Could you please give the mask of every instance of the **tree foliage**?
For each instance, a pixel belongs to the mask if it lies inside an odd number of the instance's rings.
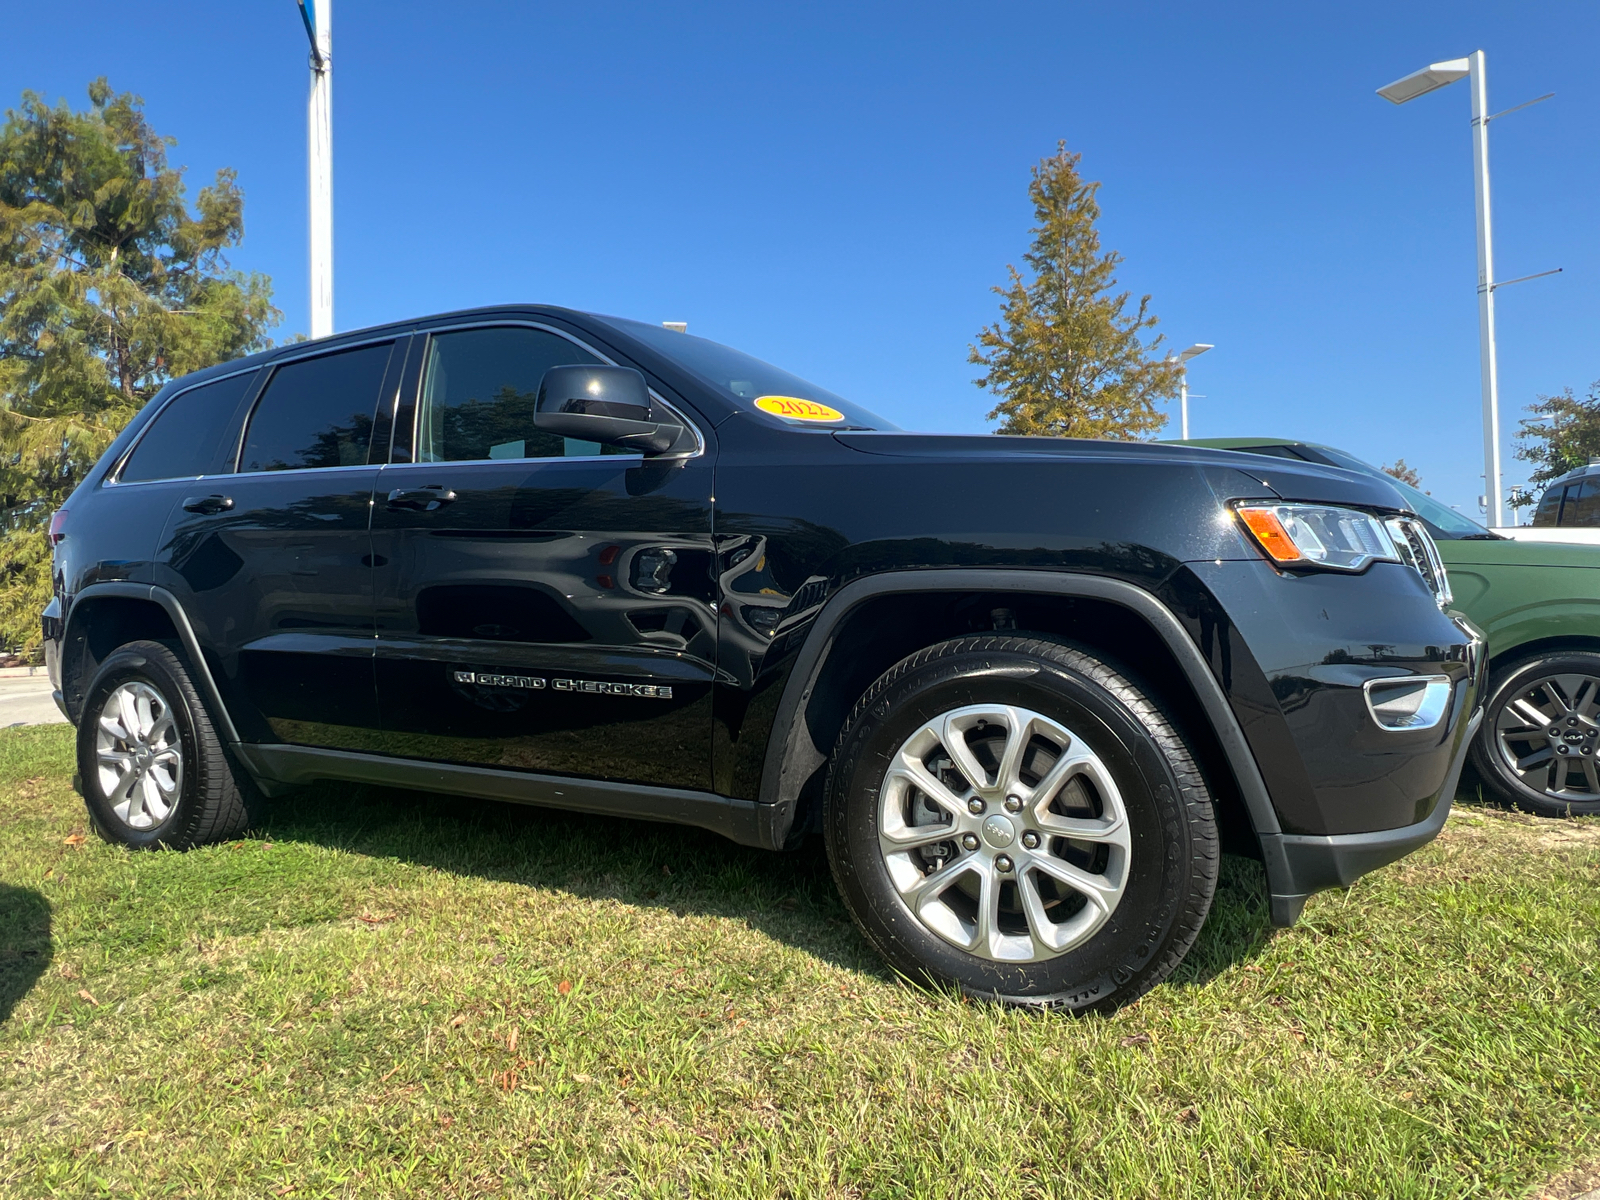
[[[1534,416],[1522,419],[1516,437],[1519,444],[1515,454],[1518,459],[1534,464],[1527,490],[1518,490],[1511,502],[1520,508],[1537,502],[1537,489],[1600,455],[1600,380],[1590,385],[1586,396],[1576,396],[1570,387],[1555,395],[1539,395],[1528,410]]]
[[[976,382],[1001,398],[988,419],[1002,419],[998,432],[1075,437],[1133,438],[1157,431],[1167,420],[1153,405],[1177,395],[1182,374],[1176,362],[1154,355],[1163,339],[1157,334],[1147,345],[1140,336],[1157,324],[1146,295],[1140,298],[1135,312],[1126,312],[1131,293],[1115,293],[1115,272],[1123,257],[1113,251],[1103,252],[1095,223],[1101,214],[1096,197],[1100,183],[1083,181],[1078,168],[1081,155],[1067,153],[1064,142],[1033,169],[1029,191],[1035,208],[1032,248],[1024,257],[1031,281],[1008,264],[1009,284],[992,289],[1003,298],[1000,321],[979,333],[979,346],[969,347],[969,361],[986,369]]]
[[[1414,488],[1421,489],[1421,480],[1418,471],[1406,463],[1402,456],[1391,466],[1387,464],[1382,465],[1381,470],[1386,474]]]
[[[38,643],[38,612],[49,599],[49,560],[39,530],[140,406],[171,378],[270,345],[266,332],[279,319],[267,277],[230,272],[222,252],[243,237],[243,197],[232,170],[222,169],[189,207],[181,168],[169,167],[166,153],[176,143],[152,130],[137,96],[114,93],[103,77],[90,85],[88,110],[49,105],[29,91],[0,128],[0,506],[0,641],[11,649],[32,650]]]

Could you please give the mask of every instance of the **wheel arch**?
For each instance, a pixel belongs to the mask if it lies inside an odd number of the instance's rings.
[[[1600,653],[1600,636],[1570,635],[1557,635],[1520,642],[1504,649],[1496,649],[1491,653],[1488,664],[1488,670],[1491,675],[1509,664],[1537,656],[1553,654],[1569,651],[1583,651]]]
[[[786,681],[766,748],[759,797],[767,817],[764,842],[775,849],[791,845],[810,829],[820,810],[822,769],[849,709],[875,678],[907,654],[946,638],[976,631],[959,618],[984,615],[991,600],[1015,615],[1015,625],[1003,628],[1020,636],[1072,637],[1126,664],[1130,656],[1113,643],[1118,632],[1136,631],[1150,653],[1170,666],[1165,680],[1147,668],[1140,681],[1186,710],[1182,723],[1219,787],[1219,803],[1255,837],[1271,881],[1280,875],[1277,815],[1244,734],[1211,669],[1175,615],[1151,592],[1123,581],[1096,576],[1026,570],[938,569],[880,573],[855,580],[838,591],[819,614]],[[1099,618],[1099,633],[1080,627],[1097,623],[1074,618],[1063,624],[1062,614],[1076,610],[1079,617]],[[892,607],[895,622],[887,630],[876,616]],[[1120,627],[1105,631],[1104,617],[1120,613]]]
[[[188,617],[172,593],[155,585],[112,582],[91,585],[76,595],[63,623],[60,682],[63,703],[74,724],[81,718],[84,696],[101,662],[119,646],[135,640],[176,640],[181,646],[196,683],[213,714],[220,735],[231,744],[239,739]]]

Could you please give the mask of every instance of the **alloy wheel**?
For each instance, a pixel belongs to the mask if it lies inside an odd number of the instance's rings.
[[[183,761],[179,733],[169,704],[160,691],[144,680],[132,680],[115,687],[106,698],[97,719],[96,752],[99,788],[116,816],[131,829],[147,830],[162,824],[180,798],[183,781]]]
[[[908,909],[933,933],[972,954],[998,962],[1028,962],[1058,957],[1092,936],[1111,917],[1127,886],[1131,840],[1124,804],[1108,769],[1089,745],[1055,720],[1023,707],[976,704],[941,713],[906,738],[891,761],[880,790],[878,842],[892,882]]]
[[[1600,800],[1600,770],[1595,761],[1600,752],[1600,678],[1575,673],[1545,676],[1524,687],[1501,707],[1495,722],[1496,745],[1503,762],[1526,788],[1560,802]]]

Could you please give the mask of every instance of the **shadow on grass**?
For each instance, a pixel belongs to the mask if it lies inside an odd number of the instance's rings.
[[[0,883],[0,1024],[7,1020],[16,1006],[42,976],[54,956],[51,934],[51,908],[47,899],[35,890]]]
[[[783,854],[742,846],[696,828],[578,813],[478,799],[358,785],[318,783],[271,803],[261,835],[304,841],[380,858],[389,858],[450,873],[567,892],[586,899],[610,899],[635,906],[740,920],[776,939],[806,950],[838,966],[888,979],[892,975],[857,933],[836,893],[820,842]]]
[[[819,838],[790,853],[778,853],[740,846],[712,833],[696,829],[458,797],[354,785],[319,783],[272,803],[263,835],[312,842],[350,852],[536,888],[560,889],[582,897],[738,920],[837,966],[888,980],[896,977],[857,932],[836,892]],[[1226,855],[1211,915],[1174,983],[1199,986],[1235,963],[1258,954],[1270,935],[1264,876],[1259,863]]]

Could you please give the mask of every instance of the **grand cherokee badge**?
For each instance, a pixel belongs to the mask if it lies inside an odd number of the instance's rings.
[[[671,699],[673,694],[670,686],[568,679],[562,678],[548,681],[542,677],[462,671],[456,671],[453,676],[456,683],[530,690],[544,690],[547,686],[552,690],[562,692]]]

